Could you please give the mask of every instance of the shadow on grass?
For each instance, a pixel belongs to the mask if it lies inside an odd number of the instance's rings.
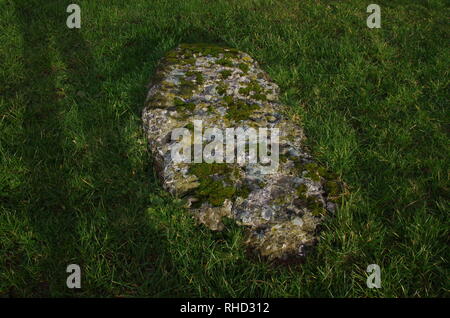
[[[164,240],[155,228],[148,221],[146,211],[151,183],[148,171],[135,171],[135,166],[129,158],[130,148],[123,131],[130,118],[116,119],[114,107],[106,108],[98,101],[104,98],[102,88],[104,76],[98,71],[88,43],[83,38],[79,30],[66,28],[66,7],[72,2],[15,0],[14,4],[17,20],[23,40],[23,57],[26,73],[23,87],[26,104],[23,125],[24,142],[21,155],[28,171],[27,184],[23,191],[25,206],[20,217],[26,219],[34,235],[40,250],[40,255],[22,265],[26,271],[27,288],[10,288],[9,296],[132,295],[139,292],[141,286],[132,283],[144,281],[148,284],[160,284],[161,276],[154,272],[158,258],[165,254]],[[78,291],[66,288],[66,267],[71,263],[79,264],[82,269],[82,289]],[[123,282],[129,279],[130,283],[118,286],[114,279]],[[79,133],[81,139],[74,138]]]

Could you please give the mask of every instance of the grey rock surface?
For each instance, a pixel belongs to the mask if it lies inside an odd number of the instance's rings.
[[[175,195],[186,199],[186,204],[197,220],[213,230],[223,230],[223,217],[234,219],[236,223],[246,228],[248,234],[247,245],[261,255],[271,259],[304,258],[307,247],[314,245],[318,239],[318,227],[329,214],[335,213],[337,201],[345,187],[335,174],[329,172],[315,162],[304,146],[305,137],[302,128],[283,114],[283,107],[278,100],[278,87],[248,54],[233,49],[204,44],[182,44],[163,58],[151,83],[142,117],[145,131],[158,175],[165,189]],[[184,127],[192,131],[193,120],[203,120],[203,127],[224,129],[230,127],[257,128],[279,128],[279,166],[275,173],[263,174],[264,163],[200,163],[174,162],[170,152],[180,140],[173,140],[171,134],[174,129]]]

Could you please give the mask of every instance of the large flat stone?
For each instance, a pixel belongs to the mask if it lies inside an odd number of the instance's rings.
[[[156,169],[164,188],[173,194],[186,199],[187,206],[198,220],[213,230],[223,230],[222,217],[231,218],[248,230],[248,246],[270,259],[303,258],[309,246],[314,246],[318,239],[318,229],[323,220],[336,210],[336,201],[342,193],[343,185],[336,176],[314,162],[304,145],[305,138],[302,128],[296,123],[286,118],[283,112],[284,107],[278,101],[278,87],[248,54],[233,49],[201,44],[184,44],[169,52],[162,60],[151,84],[142,118]],[[244,127],[242,129],[278,128],[280,133],[279,142],[279,167],[274,173],[263,173],[264,163],[178,163],[173,160],[171,151],[178,140],[172,140],[172,131],[177,128],[185,127],[192,131],[193,120],[202,120],[204,128]]]

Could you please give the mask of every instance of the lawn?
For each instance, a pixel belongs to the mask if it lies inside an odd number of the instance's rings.
[[[449,3],[443,0],[377,0],[381,8],[381,29],[369,29],[366,24],[368,1],[208,0],[174,1],[166,0],[77,0],[81,8],[81,30],[66,27],[68,1],[0,0],[0,14],[0,293],[1,297],[357,297],[422,297],[449,296],[449,110]],[[155,176],[139,120],[149,80],[163,54],[183,42],[213,42],[241,49],[255,58],[281,88],[281,96],[293,120],[304,126],[311,151],[327,168],[338,173],[348,185],[350,194],[343,200],[337,214],[326,223],[316,250],[303,265],[278,266],[247,256],[242,229],[232,225],[219,234],[197,225],[178,199],[165,193]],[[82,289],[74,290],[66,288],[66,267],[74,262],[82,268]],[[368,264],[381,266],[381,289],[369,289],[366,285]]]

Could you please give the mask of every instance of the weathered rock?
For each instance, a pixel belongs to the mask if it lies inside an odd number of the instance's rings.
[[[144,127],[157,172],[165,189],[173,194],[186,199],[187,205],[199,221],[213,230],[223,229],[222,217],[229,217],[248,229],[248,244],[262,255],[272,259],[285,259],[289,257],[304,257],[306,248],[315,244],[318,238],[318,227],[327,215],[334,213],[336,200],[343,190],[343,185],[336,176],[315,163],[304,147],[305,136],[302,129],[282,114],[282,106],[278,101],[278,87],[248,54],[233,49],[199,44],[184,44],[169,52],[161,62],[149,90],[143,115]],[[228,127],[259,128],[280,128],[279,142],[280,156],[279,168],[274,174],[261,174],[263,163],[177,163],[172,159],[171,150],[178,140],[172,140],[171,134],[174,129],[184,127],[192,130],[194,119],[203,121],[203,127],[224,129]]]

